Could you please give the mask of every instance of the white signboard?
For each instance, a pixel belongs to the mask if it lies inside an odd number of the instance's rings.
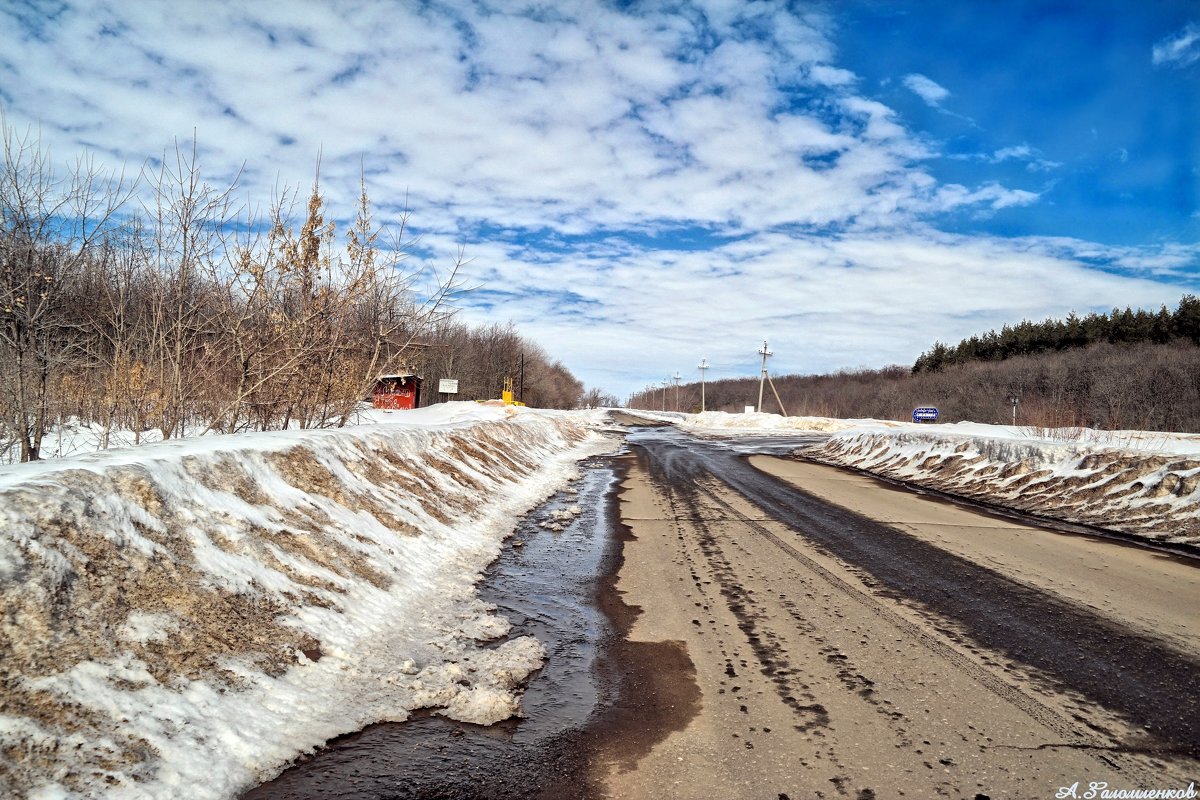
[[[440,379],[438,390],[440,393],[451,394],[458,394],[458,379]]]
[[[749,405],[744,406],[744,413],[748,414],[755,413],[755,406]]]

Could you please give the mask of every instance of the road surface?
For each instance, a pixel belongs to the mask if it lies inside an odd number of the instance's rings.
[[[911,492],[848,471],[754,453],[788,454],[801,439],[702,440],[667,427],[631,432],[628,455],[591,465],[578,495],[550,501],[585,506],[580,522],[560,534],[537,525],[549,506],[529,515],[484,584],[484,595],[514,622],[515,633],[537,635],[552,652],[551,661],[528,687],[525,718],[486,729],[431,717],[351,735],[247,795],[248,800],[427,798],[784,798],[1047,798],[1101,796],[1100,791],[1185,790],[1200,772],[1200,562],[1108,541],[1059,533]]]
[[[615,798],[993,797],[1054,798],[1104,782],[1109,790],[1185,789],[1200,770],[1200,569],[1184,559],[1088,538],[1062,535],[925,498],[839,470],[786,460],[743,457],[723,443],[703,441],[668,428],[631,434],[631,455],[620,497],[620,515],[630,530],[616,584],[625,604],[640,609],[628,632],[629,643],[669,649],[657,683],[645,690],[651,711],[637,717],[637,687],[620,698],[627,714],[594,741],[589,778],[599,792]]]

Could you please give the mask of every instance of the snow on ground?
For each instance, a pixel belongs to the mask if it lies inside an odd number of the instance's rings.
[[[577,459],[613,446],[591,430],[595,416],[450,403],[413,412],[380,412],[353,428],[204,437],[0,468],[0,797],[233,797],[329,739],[376,721],[405,719],[415,709],[432,708],[455,719],[486,724],[519,713],[520,686],[546,655],[533,637],[504,639],[510,624],[476,598],[475,583],[520,515],[573,477]]]
[[[69,417],[60,423],[51,425],[42,441],[40,453],[42,458],[54,459],[94,452],[104,449],[154,443],[162,440],[161,430],[152,429],[136,434],[130,430],[114,429],[106,432],[103,426],[82,421],[76,417]],[[20,445],[14,441],[6,448],[0,447],[0,464],[14,464],[20,461]],[[200,435],[200,429],[188,432],[192,436]]]
[[[976,424],[908,425],[888,430],[866,428],[839,432],[804,454],[814,458],[1047,517],[1081,523],[1172,543],[1200,544],[1200,436],[1130,431],[1037,430]]]
[[[966,423],[932,425],[876,420],[847,420],[710,412],[697,415],[678,415],[675,421],[689,430],[717,432],[752,430],[763,433],[833,432],[823,443],[803,449],[802,454],[819,461],[858,468],[864,471],[1046,517],[1096,526],[1166,542],[1200,544],[1200,435],[1141,431],[1105,431],[1083,428],[1051,429]]]
[[[845,430],[869,423],[881,425],[901,424],[868,420],[850,420],[825,417],[785,417],[777,414],[757,412],[745,413],[732,413],[717,411],[696,414],[662,411],[622,409],[623,414],[644,419],[648,422],[658,422],[675,425],[690,432],[703,435],[710,433],[761,434],[772,435],[802,432],[828,432]]]
[[[689,414],[680,424],[685,429],[699,431],[713,430],[734,431],[741,433],[758,432],[772,434],[810,431],[823,432],[841,431],[857,427],[866,421],[860,420],[849,420],[824,417],[785,417],[775,414],[759,412],[736,414],[721,412],[706,412],[699,414]]]

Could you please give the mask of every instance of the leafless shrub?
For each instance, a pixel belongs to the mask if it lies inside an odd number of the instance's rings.
[[[281,190],[261,218],[235,202],[236,180],[215,187],[202,176],[196,142],[176,147],[141,177],[147,192],[139,210],[124,212],[135,186],[118,174],[101,173],[85,157],[59,174],[33,134],[18,135],[0,118],[4,144],[0,169],[0,451],[29,461],[40,457],[43,437],[54,424],[92,424],[101,427],[100,446],[107,447],[113,430],[157,430],[163,439],[210,431],[345,425],[379,373],[415,368],[431,380],[433,398],[438,377],[460,378],[459,400],[498,397],[505,377],[518,381],[528,404],[567,408],[578,404],[584,388],[572,374],[508,324],[473,328],[454,322],[450,299],[463,288],[459,276],[466,259],[461,251],[445,271],[426,265],[407,268],[407,209],[389,226],[375,221],[365,182],[361,182],[355,218],[340,239],[316,180],[302,205],[293,191]]]

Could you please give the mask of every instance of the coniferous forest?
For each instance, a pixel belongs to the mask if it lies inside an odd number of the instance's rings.
[[[1032,355],[1087,347],[1095,343],[1124,344],[1148,343],[1166,344],[1175,340],[1200,344],[1200,298],[1185,294],[1173,313],[1163,306],[1156,312],[1114,308],[1110,314],[1091,313],[1082,318],[1072,312],[1066,319],[1048,319],[1042,322],[1025,321],[964,339],[954,346],[947,346],[939,342],[918,357],[913,367],[913,373],[941,370],[946,367],[974,362],[1004,360],[1015,356]]]

